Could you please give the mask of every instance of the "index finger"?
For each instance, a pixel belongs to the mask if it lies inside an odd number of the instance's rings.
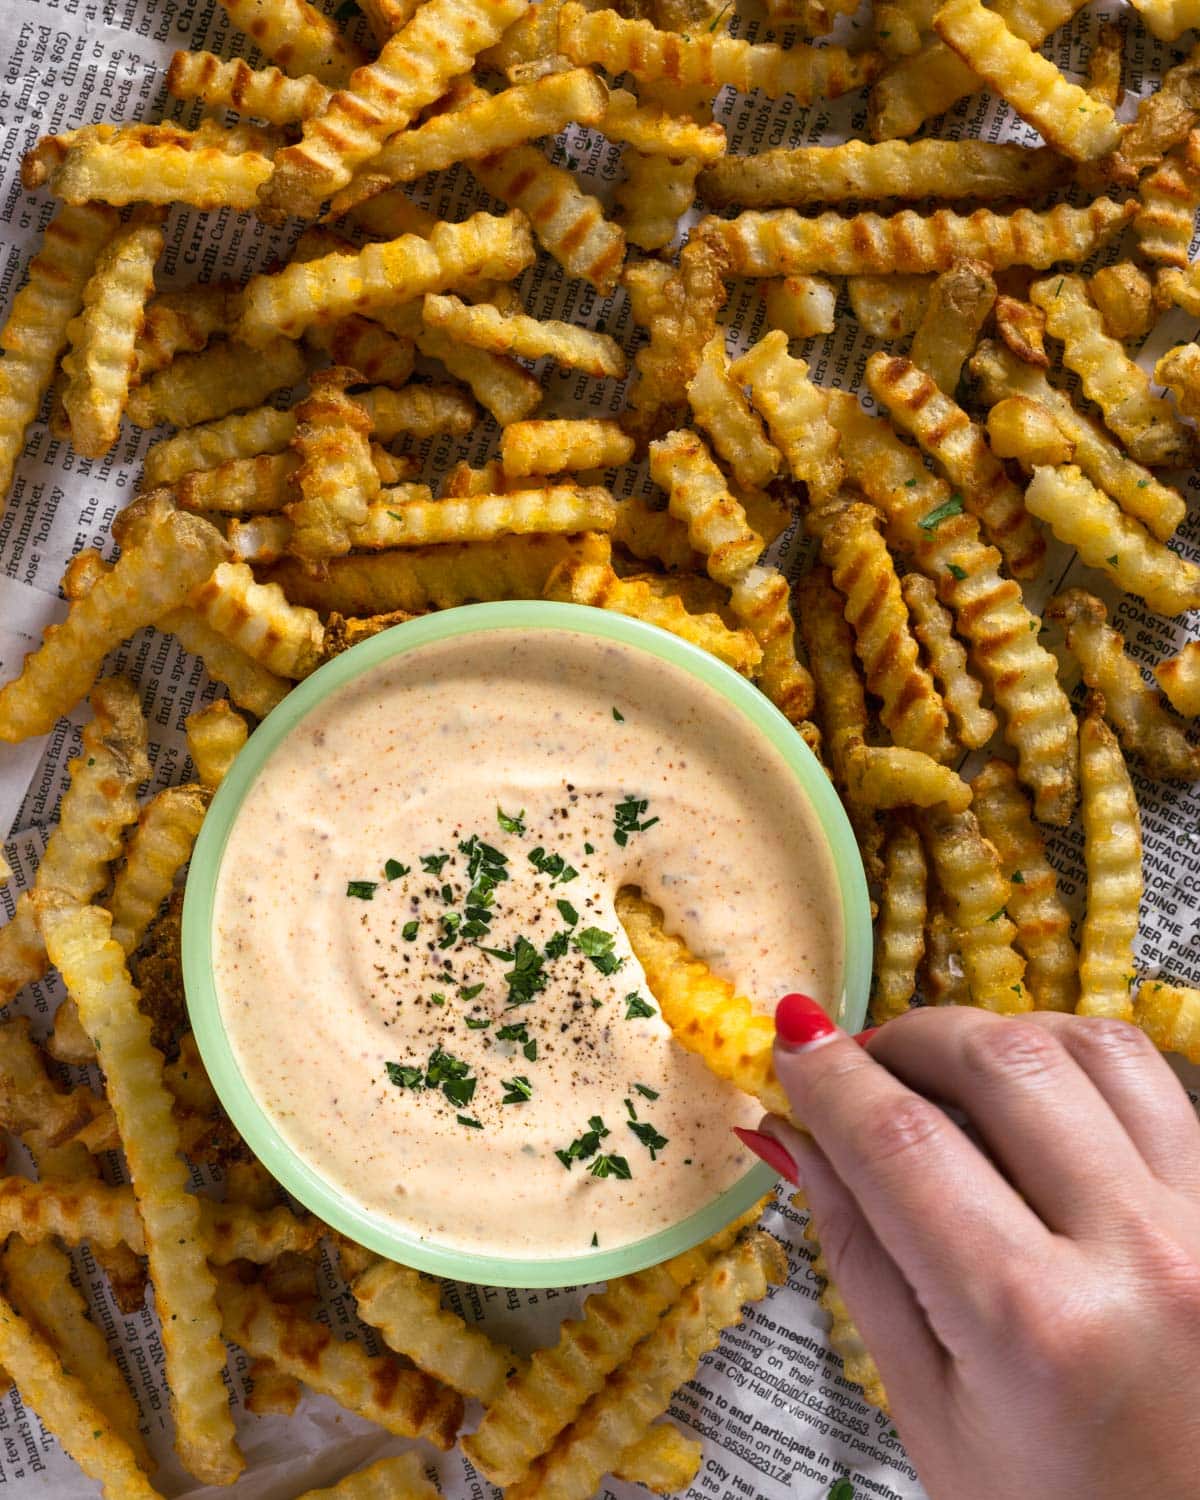
[[[870,1226],[911,1285],[942,1342],[955,1353],[965,1309],[989,1324],[1004,1313],[987,1270],[1028,1263],[1030,1256],[1050,1252],[1053,1237],[1010,1184],[937,1105],[916,1094],[869,1057],[806,996],[789,995],[780,1002],[776,1012],[775,1069],[795,1111],[857,1201]],[[772,1122],[770,1128],[785,1144],[789,1127]]]

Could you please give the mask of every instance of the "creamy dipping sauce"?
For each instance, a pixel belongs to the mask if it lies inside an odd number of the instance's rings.
[[[800,988],[834,1009],[842,992],[843,927],[834,865],[817,818],[784,760],[722,696],[676,667],[636,648],[571,632],[501,630],[420,647],[365,672],[317,705],[273,752],[241,805],[223,855],[215,898],[214,975],[222,1020],[246,1082],[291,1148],[345,1197],[411,1234],[475,1253],[525,1257],[617,1248],[681,1221],[729,1188],[752,1164],[730,1126],[755,1123],[762,1111],[672,1040],[613,909],[621,886],[639,885],[691,948],[769,1011],[780,994]]]

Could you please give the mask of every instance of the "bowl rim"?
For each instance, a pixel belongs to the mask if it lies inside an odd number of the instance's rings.
[[[731,703],[779,752],[809,798],[834,862],[843,912],[843,988],[836,1020],[852,1032],[861,1029],[866,1014],[872,958],[871,920],[865,875],[850,823],[825,770],[794,727],[755,686],[707,652],[644,621],[587,606],[532,600],[465,605],[413,618],[343,651],[297,685],[253,732],[215,794],[192,855],[182,916],[182,963],[188,1012],[201,1057],[219,1098],[252,1151],[292,1196],[332,1227],[379,1254],[422,1271],[470,1283],[516,1288],[566,1287],[633,1273],[693,1247],[741,1214],[775,1185],[777,1174],[758,1163],[711,1202],[678,1223],[620,1247],[544,1257],[490,1255],[425,1240],[350,1201],[288,1144],[242,1075],[222,1022],[211,957],[214,905],[223,853],[243,800],[274,751],[303,718],[333,692],[398,655],[457,637],[501,630],[550,630],[616,641],[646,651],[701,680]]]

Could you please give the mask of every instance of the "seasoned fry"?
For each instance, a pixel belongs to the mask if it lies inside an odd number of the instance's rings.
[[[1088,288],[1092,300],[1100,311],[1106,332],[1115,340],[1130,340],[1144,337],[1153,325],[1155,314],[1152,284],[1143,270],[1129,260],[1099,268],[1089,279]]]
[[[858,805],[849,793],[847,782],[848,756],[851,749],[863,743],[867,732],[867,707],[861,678],[855,661],[853,635],[844,615],[842,597],[835,588],[826,568],[816,565],[799,591],[800,624],[812,669],[819,717],[834,778],[847,799],[852,815]]]
[[[177,354],[199,352],[215,333],[227,333],[237,316],[237,293],[223,282],[189,287],[185,292],[161,292],[147,304],[143,325],[135,346],[133,383],[138,384],[169,364]]]
[[[168,205],[181,202],[203,210],[231,209],[246,210],[254,207],[261,185],[270,179],[273,170],[270,156],[256,151],[227,152],[216,146],[171,144],[147,145],[133,140],[125,143],[84,140],[69,149],[61,165],[51,174],[49,189],[66,204],[78,205],[93,201],[120,207],[133,203]]]
[[[266,407],[259,408],[178,433],[151,446],[147,453],[143,473],[144,486],[149,488],[172,484],[194,470],[214,469],[225,463],[283,452],[287,448],[296,426],[293,413]]]
[[[923,649],[931,671],[941,690],[946,707],[961,743],[968,748],[980,748],[990,740],[997,727],[995,715],[981,705],[981,687],[969,670],[966,652],[953,633],[951,616],[938,600],[934,584],[922,574],[910,573],[901,578],[901,592],[911,619],[913,632]]]
[[[930,909],[925,929],[925,955],[919,978],[922,993],[929,1003],[935,1005],[966,1005],[971,1003],[970,995],[962,965],[960,947],[956,930],[947,912],[945,898],[937,892],[937,904]]]
[[[908,618],[890,554],[878,530],[876,512],[868,505],[852,504],[834,515],[822,536],[822,559],[831,570],[833,581],[845,599],[845,616],[854,629],[856,651],[863,665],[868,688],[882,699],[881,718],[899,745],[926,753],[936,761],[948,761],[953,755],[945,707],[929,675],[919,663],[917,645],[909,631]]]
[[[983,208],[965,217],[944,208],[924,217],[908,209],[886,218],[867,212],[850,219],[828,212],[809,219],[790,209],[747,211],[730,220],[704,220],[702,234],[727,253],[729,274],[755,277],[815,273],[850,275],[941,272],[965,257],[986,261],[994,271],[1024,264],[1041,270],[1059,261],[1083,261],[1120,232],[1137,208],[1102,197],[1080,210],[1063,203],[1040,214],[1024,207],[1002,215]]]
[[[244,1285],[227,1276],[219,1280],[218,1296],[225,1335],[255,1357],[269,1359],[279,1370],[300,1380],[313,1391],[333,1396],[341,1405],[401,1436],[423,1438],[444,1451],[449,1448],[462,1420],[462,1398],[422,1372],[401,1368],[392,1356],[370,1357],[360,1343],[342,1341],[329,1327],[313,1321],[301,1310],[273,1299],[260,1285]]]
[[[948,478],[968,510],[978,518],[988,539],[999,549],[1016,579],[1031,579],[1039,576],[1046,549],[1045,537],[1026,511],[1022,494],[987,445],[985,432],[949,397],[942,392],[932,378],[910,360],[878,351],[867,362],[866,373],[869,389],[902,431],[913,437]]]
[[[921,324],[934,278],[927,275],[897,275],[879,276],[852,276],[847,279],[847,290],[852,312],[867,334],[891,342],[914,333]]]
[[[840,436],[829,421],[823,392],[808,379],[808,364],[788,356],[786,334],[772,330],[735,361],[729,374],[735,382],[749,386],[751,403],[763,414],[771,435],[786,460],[792,476],[806,484],[812,505],[819,508],[829,504],[837,493],[845,473],[839,454]]]
[[[140,545],[129,549],[82,600],[73,601],[63,624],[48,627],[41,645],[26,656],[20,675],[0,688],[0,740],[16,741],[51,730],[57,718],[86,695],[107,652],[142,626],[158,619],[184,600],[227,554],[226,542],[214,528],[198,518],[173,512],[147,534]]]
[[[1141,826],[1137,801],[1120,747],[1102,717],[1103,702],[1095,695],[1080,728],[1082,811],[1085,862],[1088,876],[1087,903],[1080,934],[1080,998],[1076,1008],[1078,1013],[1133,1020],[1132,988],[1136,978],[1133,951],[1143,887]]]
[[[1160,662],[1153,669],[1159,685],[1176,711],[1185,717],[1192,718],[1200,715],[1200,643],[1187,642],[1176,656]]]
[[[381,387],[358,392],[354,399],[366,411],[372,422],[375,436],[380,442],[388,443],[402,435],[424,438],[446,433],[460,437],[471,431],[475,425],[477,414],[471,402],[458,390],[451,386],[413,385],[397,392]]]
[[[884,851],[884,880],[875,940],[875,973],[871,1004],[872,1023],[881,1024],[907,1011],[916,990],[917,970],[925,951],[924,934],[927,907],[926,902],[927,867],[919,836],[910,825],[899,824],[889,838]]]
[[[408,1452],[396,1457],[386,1458],[351,1474],[326,1489],[307,1491],[299,1500],[437,1500],[438,1491],[425,1476],[420,1455],[415,1452]]]
[[[1005,295],[999,295],[995,304],[995,318],[997,330],[1006,345],[1020,361],[1043,369],[1049,367],[1049,357],[1044,347],[1045,315],[1030,303]]]
[[[686,388],[694,419],[709,435],[716,451],[729,466],[736,483],[751,488],[769,483],[779,468],[781,456],[777,448],[767,440],[760,421],[751,409],[737,381],[732,378],[723,333],[717,333],[704,347],[698,369]]]
[[[919,814],[922,836],[939,885],[948,898],[972,1004],[1007,1015],[1031,1010],[1033,1001],[1024,981],[1026,963],[1013,947],[1017,929],[1005,911],[1010,886],[1003,878],[996,849],[982,836],[976,815],[970,810],[953,814],[945,810],[933,809]]]
[[[701,439],[691,432],[677,430],[650,445],[650,469],[652,480],[667,492],[671,514],[687,524],[690,543],[705,557],[707,571],[717,582],[731,584],[756,562],[763,548],[762,538],[749,527],[743,508],[729,491],[721,473]]]
[[[685,1436],[672,1422],[651,1425],[644,1437],[624,1450],[613,1470],[613,1477],[624,1482],[639,1483],[654,1493],[666,1495],[685,1490],[695,1479],[703,1458],[703,1445],[696,1439]]]
[[[821,204],[876,198],[911,200],[1001,200],[1013,197],[1028,199],[1062,184],[1067,176],[1062,159],[1048,149],[1033,149],[1013,144],[993,144],[973,139],[927,140],[912,142],[895,140],[872,144],[856,139],[839,145],[770,149],[749,157],[729,156],[707,167],[700,178],[700,193],[709,205],[751,208]]]
[[[616,506],[609,492],[601,487],[578,488],[564,485],[539,489],[513,490],[498,494],[478,494],[458,499],[423,500],[417,498],[398,505],[388,503],[389,491],[383,493],[383,516],[393,523],[387,528],[386,545],[402,547],[419,547],[448,542],[487,542],[506,535],[519,535],[608,531],[616,519]],[[357,534],[353,539],[355,546],[373,545]]]
[[[826,1284],[820,1298],[821,1305],[830,1314],[831,1324],[828,1337],[831,1349],[841,1357],[845,1379],[861,1387],[864,1399],[884,1412],[888,1411],[888,1400],[878,1369],[857,1328],[836,1286],[829,1277],[828,1268],[816,1236],[811,1218],[804,1231],[804,1238],[813,1244],[816,1252],[812,1263],[815,1274],[824,1279]],[[802,1209],[807,1206],[799,1192],[792,1198],[793,1205]]]
[[[726,148],[725,129],[714,120],[702,123],[671,113],[654,103],[640,104],[636,96],[626,89],[614,89],[610,93],[598,127],[610,140],[623,142],[645,155],[657,155],[675,159],[686,158],[696,162],[711,162],[724,156]]]
[[[909,357],[914,365],[928,374],[947,397],[954,397],[966,360],[974,350],[978,335],[996,300],[996,286],[989,269],[982,261],[963,260],[936,278],[931,288],[924,314],[915,334]]]
[[[781,330],[790,338],[804,339],[832,332],[835,326],[836,293],[832,284],[824,278],[813,276],[794,276],[768,280],[760,285],[768,328]]]
[[[1194,49],[1190,55],[1163,73],[1156,89],[1149,92],[1140,99],[1135,119],[1126,129],[1115,153],[1101,165],[1113,181],[1125,187],[1136,187],[1140,176],[1146,169],[1157,164],[1166,152],[1183,140],[1200,119],[1200,52]]]
[[[603,470],[625,464],[633,457],[634,443],[615,422],[597,419],[526,421],[509,424],[501,434],[501,456],[504,473],[508,478],[522,478],[537,474],[550,474],[593,469]]]
[[[1078,551],[1082,560],[1112,577],[1122,588],[1141,597],[1154,610],[1169,617],[1200,606],[1200,569],[1157,541],[1140,522],[1126,515],[1109,497],[1092,484],[1075,464],[1037,468],[1026,492],[1026,505],[1032,513],[1047,522],[1057,537]]]
[[[279,272],[254,276],[243,291],[243,313],[237,331],[239,337],[259,350],[271,346],[279,334],[295,339],[313,322],[329,321],[353,313],[364,313],[480,277],[509,279],[534,259],[528,221],[519,211],[502,218],[481,212],[458,224],[440,223],[427,236],[407,234],[386,242],[369,244],[356,254],[333,253],[308,262],[295,262]]]
[[[333,88],[342,85],[363,59],[359,49],[347,40],[328,17],[305,0],[219,0],[234,26],[247,34],[257,49],[294,75],[311,74]]]
[[[179,508],[200,515],[210,516],[219,514],[240,516],[279,512],[292,498],[291,480],[300,463],[295,453],[286,452],[245,459],[235,459],[214,468],[190,471],[176,482],[175,493]]]
[[[414,363],[413,342],[409,339],[390,332],[372,320],[351,316],[327,325],[319,324],[310,326],[303,335],[307,347],[329,354],[332,364],[350,368],[360,377],[370,382],[401,387],[412,374]]]
[[[1046,605],[1045,616],[1062,624],[1069,649],[1079,663],[1086,685],[1102,695],[1105,714],[1115,728],[1126,750],[1139,757],[1155,779],[1200,780],[1200,749],[1190,745],[1180,725],[1165,711],[1160,695],[1148,687],[1136,662],[1127,654],[1121,633],[1107,623],[1107,612],[1101,600],[1077,587],[1058,595]]]
[[[1084,473],[1130,515],[1141,521],[1161,541],[1168,541],[1186,514],[1185,502],[1177,490],[1157,479],[1149,470],[1124,454],[1098,423],[1078,411],[1067,394],[1051,386],[1039,370],[1029,368],[998,345],[986,340],[971,361],[971,371],[980,383],[983,400],[990,405],[1012,395],[1028,397],[1045,407],[1074,449],[1074,459]]]
[[[1028,803],[1018,784],[1013,768],[1002,760],[992,759],[972,779],[973,808],[984,836],[997,851],[1002,876],[1009,884],[1006,910],[1016,927],[1015,944],[1027,960],[1026,981],[1036,1009],[1073,1012],[1079,994],[1078,955],[1070,936],[1071,919],[1058,891],[1057,879],[1047,859],[1042,836],[1032,820]]]
[[[846,750],[845,771],[847,794],[860,807],[876,810],[910,806],[933,807],[943,804],[953,812],[961,812],[971,805],[970,789],[950,767],[940,764],[923,751],[900,747],[877,747],[853,744]]]
[[[752,632],[762,651],[762,659],[754,677],[762,690],[789,720],[803,732],[812,709],[814,692],[811,674],[797,657],[794,625],[790,605],[790,586],[785,576],[773,567],[758,564],[746,570],[730,585],[730,601],[734,614]]]
[[[246,564],[223,562],[189,594],[188,603],[200,618],[266,669],[283,677],[302,678],[314,669],[319,653],[322,627],[314,610],[290,603],[277,584],[259,584]]]
[[[1191,343],[1178,345],[1158,360],[1154,372],[1156,381],[1170,389],[1185,416],[1195,417],[1200,411],[1200,345]]]
[[[1194,0],[1139,0],[1134,7],[1152,34],[1164,41],[1175,41],[1187,30],[1200,23],[1200,13],[1196,9]]]
[[[1186,464],[1192,451],[1191,434],[1179,423],[1168,400],[1151,395],[1147,374],[1126,355],[1120,344],[1105,333],[1101,316],[1088,295],[1086,282],[1079,276],[1065,275],[1034,281],[1029,296],[1046,314],[1048,332],[1063,343],[1063,363],[1080,377],[1083,394],[1100,406],[1106,425],[1121,440],[1133,458],[1150,465]]]
[[[370,452],[371,418],[361,405],[345,394],[345,388],[354,378],[353,370],[335,367],[312,377],[309,396],[295,408],[297,424],[291,447],[300,461],[290,480],[298,497],[284,508],[292,528],[288,546],[293,555],[315,561],[350,551],[353,532],[366,521],[370,506],[380,495],[380,480]]]
[[[631,149],[625,153],[625,178],[618,185],[615,196],[621,211],[620,222],[628,242],[648,252],[665,248],[675,236],[679,221],[690,209],[694,201],[700,163],[692,158],[677,162],[659,155],[644,155]]]
[[[1186,269],[1189,264],[1197,210],[1200,206],[1200,132],[1192,131],[1183,143],[1139,184],[1140,206],[1133,225],[1140,252],[1145,258],[1158,264]]]
[[[831,418],[841,431],[848,476],[885,516],[890,541],[908,553],[938,588],[940,598],[951,609],[976,666],[1005,718],[1005,736],[1017,751],[1020,779],[1035,792],[1037,816],[1060,827],[1068,822],[1075,803],[1077,767],[1077,727],[1069,702],[1058,683],[1055,658],[1037,642],[1037,622],[1023,603],[1018,584],[999,575],[1000,554],[980,543],[975,517],[954,511],[949,487],[929,474],[914,451],[901,442],[887,423],[867,415],[855,399],[831,391]]]
[[[1007,27],[1003,17],[984,8],[979,0],[946,0],[934,16],[933,28],[979,78],[1000,95],[1058,151],[1078,161],[1091,161],[1116,148],[1121,130],[1111,107],[1065,79],[1057,67]]]
[[[84,292],[99,254],[117,226],[116,212],[98,204],[85,204],[78,207],[61,207],[47,226],[40,251],[29,264],[27,284],[15,295],[0,337],[0,493],[7,498],[15,466],[24,444],[25,433],[51,383],[58,358],[67,341],[69,325],[82,305]]]
[[[143,324],[146,303],[154,287],[154,265],[164,245],[161,217],[136,215],[114,234],[98,255],[95,268],[83,292],[83,310],[68,326],[69,349],[62,361],[68,379],[62,399],[69,420],[73,445],[86,456],[102,457],[116,440],[122,412],[126,404],[135,361],[135,344]]]
[[[733,985],[716,975],[689,951],[682,940],[664,931],[662,912],[637,893],[627,889],[618,893],[616,908],[636,957],[644,969],[647,984],[676,1040],[688,1050],[700,1056],[712,1072],[759,1100],[767,1112],[791,1118],[791,1106],[775,1075],[772,1058],[774,1025],[771,1019],[756,1012],[750,1000],[738,995]]]
[[[130,393],[126,414],[135,425],[147,428],[167,423],[184,428],[208,422],[244,408],[257,406],[277,390],[294,386],[304,378],[307,366],[302,350],[288,338],[276,336],[254,351],[234,339],[216,341],[199,353],[181,355]]]
[[[207,808],[208,798],[202,788],[185,785],[164,789],[143,808],[137,827],[127,843],[124,864],[118,872],[107,905],[113,919],[112,935],[127,955],[135,951],[150,924],[173,887],[176,874],[187,861]]]
[[[176,1442],[185,1466],[205,1482],[230,1483],[242,1467],[222,1377],[225,1358],[214,1297],[214,1282],[207,1268],[197,1200],[185,1192],[186,1171],[178,1156],[178,1134],[161,1076],[161,1059],[150,1044],[150,1022],[138,1011],[137,994],[124,967],[124,953],[110,937],[111,919],[105,912],[38,892],[34,899],[47,949],[78,1006],[82,1022],[103,1057],[107,1093],[117,1119],[144,1228],[159,1312],[176,1425]]]
[[[988,443],[997,458],[1019,460],[1027,470],[1038,465],[1067,463],[1075,456],[1075,446],[1057,424],[1051,411],[1039,402],[1023,394],[1001,399],[989,412],[987,422]]]
[[[1133,1019],[1161,1051],[1180,1053],[1193,1062],[1200,1060],[1200,991],[1157,981],[1142,981],[1138,986]]]
[[[242,59],[223,60],[210,51],[175,51],[166,76],[166,89],[174,97],[185,100],[199,99],[209,109],[232,109],[279,126],[300,122],[327,107],[331,92],[329,86],[312,75],[290,77],[276,67],[252,68]]]
[[[511,353],[534,360],[548,355],[564,366],[578,368],[595,377],[623,378],[626,372],[625,355],[612,337],[556,320],[540,320],[521,313],[506,314],[486,302],[471,306],[455,297],[431,295],[423,299],[423,319],[428,326],[442,330],[457,341],[495,353]]]
[[[1088,62],[1088,92],[1094,98],[1115,108],[1121,104],[1124,95],[1123,80],[1123,67],[1126,35],[1125,26],[1105,22],[1099,29]]]
[[[181,647],[201,658],[210,677],[226,687],[233,701],[241,708],[261,719],[282,701],[291,685],[286,679],[270,671],[203,620],[192,610],[186,607],[169,611],[156,621],[160,630],[175,637]]]
[[[658,423],[686,401],[687,385],[698,370],[704,348],[717,331],[716,317],[727,296],[723,260],[706,242],[693,236],[681,251],[678,272],[659,279],[659,273],[645,270],[646,262],[632,268],[623,281],[633,304],[635,318],[649,327],[650,341],[634,357],[636,377],[628,393],[629,414],[625,423],[641,436],[662,430]]]
[[[459,343],[441,330],[422,326],[416,337],[422,353],[441,362],[451,375],[467,384],[476,398],[493,416],[502,428],[530,417],[540,404],[543,392],[540,382],[526,369],[513,359]]]
[[[703,558],[691,547],[685,523],[678,520],[666,509],[658,510],[652,508],[643,497],[635,495],[618,505],[616,522],[611,533],[611,540],[624,548],[636,558],[656,561],[670,572],[694,572],[704,568]]]

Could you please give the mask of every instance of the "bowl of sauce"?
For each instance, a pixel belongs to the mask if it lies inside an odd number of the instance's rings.
[[[633,885],[664,910],[667,928],[768,1013],[783,992],[812,993],[848,1028],[862,1026],[869,984],[871,933],[866,885],[850,827],[825,773],[793,728],[754,687],[712,657],[649,625],[600,610],[537,601],[469,606],[418,618],[359,644],[302,682],[254,733],[214,800],[191,863],[184,908],[183,961],[191,1023],[217,1093],[251,1149],[300,1203],[369,1248],[428,1272],[501,1287],[563,1286],[632,1272],[694,1245],[751,1205],[774,1181],[730,1133],[759,1119],[760,1108],[673,1041],[615,912],[617,891]]]

